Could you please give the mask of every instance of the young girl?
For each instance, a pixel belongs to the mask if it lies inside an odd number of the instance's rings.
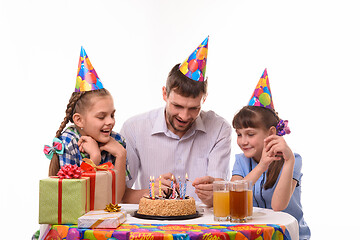
[[[122,199],[125,189],[125,180],[130,178],[129,171],[127,171],[125,141],[121,135],[112,131],[115,124],[115,117],[114,119],[115,110],[112,97],[108,90],[104,89],[102,84],[90,62],[85,50],[81,48],[77,80],[75,90],[70,99],[66,111],[66,115],[57,132],[54,141],[56,146],[61,145],[56,148],[61,150],[54,154],[56,147],[47,151],[44,149],[45,154],[51,159],[49,175],[55,175],[61,166],[68,164],[76,165],[80,166],[83,158],[89,158],[97,165],[107,162],[113,163],[115,169],[119,171],[120,175],[117,185],[120,186],[118,193],[118,199]],[[70,126],[63,131],[69,121],[74,124]],[[49,153],[54,156],[49,157]]]
[[[300,239],[310,239],[310,230],[303,218],[302,206],[300,201],[302,172],[301,174],[302,161],[301,156],[292,152],[282,135],[290,133],[287,122],[280,119],[275,111],[273,106],[269,83],[265,69],[263,74],[248,105],[244,107],[235,115],[232,123],[237,133],[237,143],[243,152],[242,154],[237,154],[232,173],[231,181],[239,180],[243,179],[250,180],[254,183],[253,192],[253,203],[255,207],[268,208],[277,211],[283,211],[289,213],[297,219],[299,224],[299,235]]]

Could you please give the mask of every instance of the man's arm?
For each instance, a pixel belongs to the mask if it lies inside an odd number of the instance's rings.
[[[137,190],[126,187],[124,197],[123,195],[122,203],[129,203],[138,204],[142,196],[146,194],[150,190],[146,189]]]
[[[126,182],[127,187],[131,188],[137,178],[138,174],[138,170],[140,166],[140,161],[138,156],[136,152],[136,143],[135,145],[136,139],[136,134],[132,126],[132,124],[127,121],[123,124],[123,126],[119,134],[125,138],[126,146],[127,157],[129,172],[130,170],[130,175],[132,179]]]
[[[227,180],[229,173],[229,167],[231,147],[231,127],[228,123],[224,121],[215,144],[212,150],[209,155],[209,163],[207,171],[208,176],[201,177],[194,180],[193,185],[195,188],[195,192],[198,196],[201,201],[208,206],[213,206],[213,181],[220,180]]]
[[[230,125],[224,120],[224,121],[221,127],[217,138],[214,146],[209,154],[209,160],[207,172],[207,175],[212,177],[226,180],[229,176],[229,169],[231,149],[231,137],[232,129]]]

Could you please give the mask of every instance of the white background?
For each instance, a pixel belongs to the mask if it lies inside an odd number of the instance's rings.
[[[336,235],[332,231],[337,232],[339,238],[353,237],[358,227],[359,204],[357,179],[359,164],[357,153],[359,130],[358,120],[359,110],[359,93],[360,42],[359,29],[360,17],[356,1],[239,1],[192,0],[170,1],[131,0],[127,1],[52,1],[48,0],[38,1],[13,0],[0,2],[0,14],[1,142],[0,209],[2,222],[0,239],[29,239],[38,228],[38,189],[39,179],[46,178],[49,162],[42,152],[43,144],[50,144],[65,114],[65,109],[74,87],[81,44],[83,46],[105,87],[111,91],[117,111],[115,131],[119,131],[124,120],[136,114],[164,105],[161,94],[161,89],[171,68],[184,60],[210,34],[207,73],[209,84],[209,96],[203,106],[205,110],[211,109],[231,122],[234,115],[242,106],[246,105],[264,69],[267,68],[275,107],[282,118],[289,119],[292,133],[285,138],[293,150],[303,156],[303,185],[302,200],[305,219],[311,228],[313,239],[335,239]],[[236,137],[234,132],[232,156],[241,151],[236,145]]]

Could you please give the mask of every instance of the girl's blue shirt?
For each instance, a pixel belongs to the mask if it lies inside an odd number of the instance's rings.
[[[302,165],[302,159],[300,155],[295,153],[295,162],[293,174],[293,179],[297,180],[297,185],[287,207],[283,212],[289,213],[296,218],[299,224],[299,239],[310,239],[310,230],[305,221],[303,217],[303,214],[301,202],[301,181],[302,175],[301,171]],[[266,172],[264,172],[253,186],[253,206],[262,208],[266,208],[271,209],[271,204],[272,196],[279,180],[280,174],[276,182],[273,187],[266,190],[263,187],[266,180]],[[236,154],[234,166],[232,171],[232,175],[238,175],[244,177],[250,173],[258,164],[254,159],[245,157],[245,154]]]

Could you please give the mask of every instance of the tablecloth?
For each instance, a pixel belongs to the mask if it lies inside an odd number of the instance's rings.
[[[284,226],[270,224],[254,225],[243,224],[239,225],[233,224],[221,224],[216,225],[212,224],[182,224],[178,225],[174,224],[123,224],[116,229],[81,229],[74,225],[52,225],[50,230],[44,240],[56,240],[60,239],[73,240],[77,239],[100,240],[110,239],[125,240],[247,240],[254,239],[275,240],[290,239],[289,234]]]
[[[254,208],[254,214],[253,219],[249,220],[246,224],[232,224],[229,222],[214,222],[213,217],[212,209],[198,206],[198,210],[202,215],[201,217],[187,220],[149,220],[136,218],[130,215],[133,212],[139,208],[136,204],[121,204],[123,210],[128,211],[126,222],[116,229],[111,229],[105,230],[101,229],[78,229],[76,225],[53,225],[43,226],[43,233],[42,235],[47,237],[40,238],[47,240],[54,239],[58,240],[63,239],[71,240],[76,239],[102,240],[109,239],[113,240],[117,239],[124,240],[222,240],[275,239],[288,239],[297,240],[299,236],[298,229],[298,224],[295,218],[288,214],[281,212],[275,212],[268,209]],[[48,235],[43,235],[46,231]],[[48,229],[44,230],[45,226]]]

